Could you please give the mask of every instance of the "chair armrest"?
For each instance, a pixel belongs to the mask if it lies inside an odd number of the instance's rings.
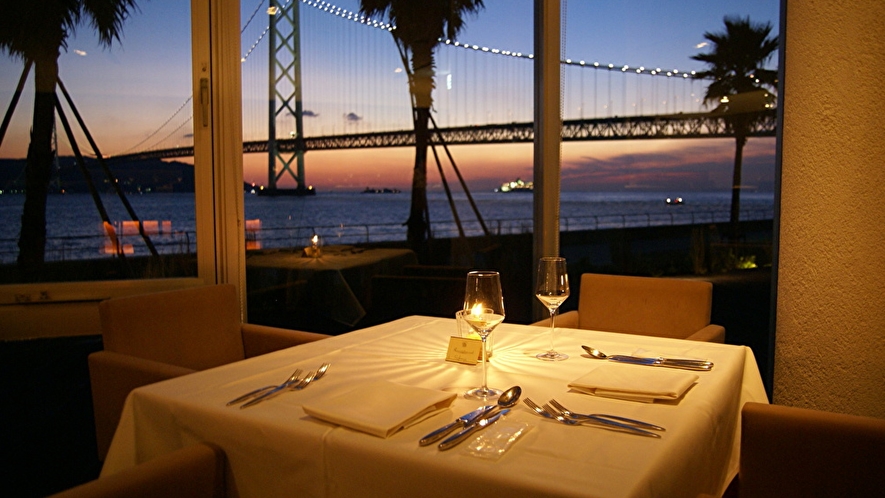
[[[158,457],[111,475],[85,483],[52,496],[52,498],[111,498],[125,496],[179,496],[215,498],[225,497],[225,469],[226,457],[224,451],[218,446],[208,443],[197,443]]]
[[[332,337],[330,335],[252,324],[245,323],[241,325],[245,357],[249,358],[310,342]]]
[[[707,326],[689,336],[685,339],[697,341],[720,343],[724,343],[725,339],[725,328],[719,325],[711,324]]]
[[[160,381],[192,373],[193,369],[168,364],[108,351],[99,351],[89,355],[88,360],[96,433],[96,439],[99,459],[103,460],[106,455],[121,415],[126,398],[133,389]]]
[[[570,328],[578,328],[579,318],[578,310],[573,310],[556,316],[556,319],[555,323],[557,327]],[[551,318],[547,318],[531,324],[535,326],[542,326],[549,327],[551,322]]]

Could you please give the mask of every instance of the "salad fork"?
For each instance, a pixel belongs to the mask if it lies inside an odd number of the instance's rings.
[[[523,402],[541,416],[555,420],[563,424],[575,426],[582,425],[613,430],[620,432],[657,438],[662,437],[658,434],[654,433],[629,425],[610,420],[602,419],[582,420],[567,418],[553,411],[549,406],[541,407],[527,397]]]
[[[610,419],[614,419],[631,425],[640,426],[648,429],[660,431],[665,431],[666,429],[660,426],[646,422],[615,415],[605,414],[584,414],[571,411],[560,403],[554,399],[550,399],[549,405],[566,418],[598,420],[601,418]]]

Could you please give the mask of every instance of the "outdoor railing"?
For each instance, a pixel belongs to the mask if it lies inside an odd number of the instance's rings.
[[[406,241],[406,226],[401,223],[257,228],[257,224],[247,223],[246,235],[247,249],[264,249],[307,246],[312,235],[318,234],[324,245]],[[703,224],[728,222],[730,213],[726,210],[712,211],[573,216],[560,218],[561,232],[610,229]],[[104,234],[84,234],[64,237],[48,237],[47,242],[46,261],[60,261],[114,257],[120,254],[140,256],[149,254],[139,235],[121,235],[113,242]],[[193,232],[178,231],[150,239],[160,254],[189,254],[196,251],[196,238]],[[488,220],[484,223],[492,235],[524,234],[532,232],[533,220],[525,218]],[[14,264],[17,254],[17,238],[0,238],[0,264]],[[434,238],[454,238],[461,235],[454,221],[433,222],[431,227]],[[740,221],[773,220],[773,209],[741,210]],[[484,235],[479,221],[462,221],[463,234],[469,237]]]

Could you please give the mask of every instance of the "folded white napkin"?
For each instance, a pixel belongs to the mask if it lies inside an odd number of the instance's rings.
[[[569,383],[569,387],[585,393],[603,397],[608,397],[650,403],[656,400],[679,400],[691,386],[699,379],[698,375],[687,372],[637,366],[625,369],[623,365],[618,366],[610,365],[600,365],[583,376]]]
[[[419,422],[445,409],[454,401],[456,394],[386,381],[374,381],[357,385],[353,390],[336,396],[315,400],[304,405],[303,409],[307,414],[326,421],[385,438],[404,428]]]

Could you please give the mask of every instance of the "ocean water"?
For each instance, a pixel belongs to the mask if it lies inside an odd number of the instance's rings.
[[[327,192],[311,197],[260,197],[244,193],[247,240],[256,247],[266,248],[300,246],[314,233],[319,234],[326,245],[397,240],[405,240],[410,198],[409,192],[376,194],[353,192]],[[561,228],[565,231],[658,225],[687,224],[728,221],[731,192],[685,193],[681,205],[668,205],[662,192],[562,192],[560,207]],[[47,205],[47,260],[55,260],[105,257],[115,249],[106,233],[97,207],[89,194],[50,195]],[[154,194],[129,195],[129,200],[138,218],[145,223],[152,242],[161,253],[192,252],[196,250],[194,203],[192,194]],[[488,230],[492,233],[526,233],[532,230],[532,194],[477,192],[471,196]],[[16,260],[23,194],[2,194],[0,201],[0,263],[10,263]],[[134,254],[149,254],[136,228],[123,222],[131,219],[122,203],[114,195],[103,195],[102,200],[120,243]],[[445,192],[433,191],[428,194],[432,230],[436,238],[458,237],[459,230]],[[741,198],[741,219],[771,219],[773,212],[773,194],[769,192],[743,192]],[[483,230],[465,193],[453,193],[453,201],[465,235],[481,235]]]

